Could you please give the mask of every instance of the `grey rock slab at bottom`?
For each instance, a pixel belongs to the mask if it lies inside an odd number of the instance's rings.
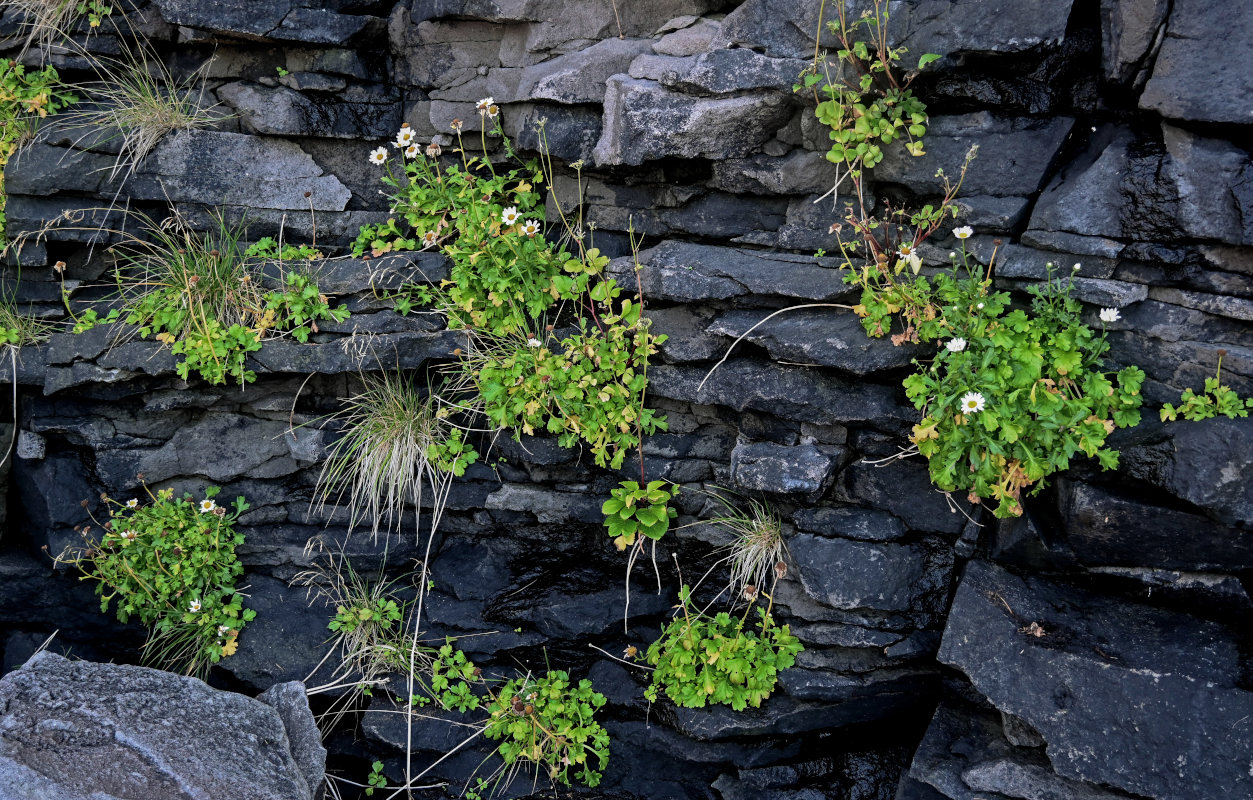
[[[1022,579],[986,562],[970,562],[955,596],[938,659],[967,673],[975,688],[1001,710],[1022,718],[1047,742],[1047,754],[1058,776],[1115,787],[1138,796],[1174,800],[1253,796],[1253,740],[1247,733],[1253,718],[1253,693],[1238,687],[1242,671],[1235,633],[1221,625],[1033,578]]]
[[[117,798],[231,798],[235,800],[311,800],[323,779],[312,753],[295,754],[281,713],[266,703],[241,695],[212,689],[201,681],[147,668],[72,661],[45,651],[32,657],[23,667],[0,680],[0,800],[113,800]],[[303,711],[309,726],[313,724],[306,704]],[[299,711],[288,704],[289,714]]]

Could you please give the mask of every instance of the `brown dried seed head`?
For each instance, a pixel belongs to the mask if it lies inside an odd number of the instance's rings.
[[[312,193],[313,192],[308,191],[303,194],[306,199],[311,197]]]
[[[788,568],[786,562],[780,561],[776,563],[774,568],[777,579],[782,579],[788,574]]]

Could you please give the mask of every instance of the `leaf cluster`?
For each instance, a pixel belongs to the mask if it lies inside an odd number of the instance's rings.
[[[767,609],[754,605],[760,619],[755,629],[746,626],[748,609],[743,617],[737,618],[724,611],[709,617],[692,608],[690,588],[684,585],[680,591],[681,615],[677,615],[663,630],[661,637],[650,645],[645,656],[646,663],[655,666],[651,685],[646,689],[646,697],[655,703],[661,690],[677,705],[691,709],[721,703],[739,711],[751,706],[757,709],[774,691],[780,672],[795,664],[795,655],[804,648],[786,625],[777,627]]]
[[[434,303],[447,314],[450,328],[471,330],[477,345],[462,360],[463,377],[476,387],[481,410],[495,426],[514,430],[516,436],[547,432],[558,436],[564,447],[586,442],[596,464],[617,469],[640,436],[666,427],[664,419],[644,406],[648,360],[665,337],[652,334],[637,302],[621,297],[622,289],[604,273],[610,259],[595,248],[580,247],[574,254],[548,240],[541,231],[545,218],[541,188],[547,180],[539,162],[500,173],[488,159],[461,152],[461,164],[442,165],[437,158],[406,154],[397,167],[389,160],[382,182],[391,188],[393,217],[380,224],[363,226],[353,248],[353,254],[378,256],[399,250],[437,248],[451,259],[450,277],[438,287],[408,286],[395,297],[397,311],[408,314],[416,304]],[[558,317],[564,309],[575,313],[575,333],[557,335],[545,320]]]
[[[923,139],[928,121],[926,106],[908,87],[916,74],[900,77],[898,65],[908,48],[890,46],[887,39],[888,7],[884,0],[876,0],[873,10],[851,21],[841,3],[839,9],[839,20],[827,24],[841,44],[834,62],[819,64],[818,59],[793,87],[794,91],[811,90],[819,100],[815,113],[820,122],[829,127],[832,144],[826,158],[854,172],[877,165],[883,158],[882,146],[904,139],[905,149],[913,156],[924,155]],[[941,57],[935,54],[925,54],[918,60],[917,72]]]
[[[0,253],[6,247],[5,224],[5,210],[6,196],[3,190],[3,174],[8,161],[33,134],[38,121],[51,115],[78,101],[77,97],[62,86],[57,70],[51,66],[28,72],[25,66],[17,61],[5,59],[0,61]]]
[[[195,233],[179,216],[162,225],[140,215],[148,236],[131,238],[114,248],[119,260],[114,276],[121,305],[102,317],[92,308],[75,318],[74,333],[121,320],[136,327],[141,338],[152,337],[168,346],[179,358],[175,371],[185,380],[195,373],[213,385],[225,383],[228,378],[243,384],[255,380],[256,374],[245,367],[248,354],[261,349],[263,340],[288,334],[304,344],[317,329],[317,321],[344,321],[349,315],[348,308],[333,307],[309,274],[294,270],[287,272],[279,289],[263,290],[261,263],[240,248],[241,228],[228,226],[219,216],[216,229],[206,234]]]
[[[323,253],[312,246],[304,244],[296,245],[285,242],[281,243],[273,237],[263,237],[249,246],[245,252],[245,257],[271,261],[314,260],[324,258]]]
[[[1175,421],[1180,417],[1190,421],[1199,421],[1216,417],[1222,415],[1232,419],[1249,416],[1248,409],[1253,408],[1253,398],[1242,398],[1228,386],[1220,384],[1221,378],[1221,356],[1219,373],[1215,377],[1205,379],[1203,392],[1198,396],[1190,386],[1182,392],[1178,407],[1166,402],[1160,411],[1160,418],[1162,422]]]
[[[200,675],[212,664],[235,652],[239,633],[256,612],[243,609],[243,599],[234,584],[245,569],[234,553],[245,537],[234,529],[237,519],[250,506],[239,496],[229,509],[215,505],[219,487],[207,487],[204,500],[197,502],[189,492],[177,498],[170,488],[157,492],[146,506],[134,501],[125,504],[109,499],[110,517],[98,542],[88,542],[88,548],[64,558],[84,571],[84,579],[97,580],[96,592],[101,598],[101,612],[107,611],[115,599],[117,618],[124,623],[133,617],[150,629],[147,649],[150,659]]]
[[[635,544],[638,535],[655,541],[661,539],[669,528],[671,520],[677,517],[676,510],[667,506],[671,499],[678,494],[679,487],[667,488],[666,481],[656,480],[644,485],[634,481],[623,481],[619,488],[611,490],[611,498],[602,504],[602,512],[605,516],[605,525],[618,550],[623,550]]]
[[[492,698],[488,707],[489,717],[484,734],[487,738],[500,741],[497,751],[507,766],[520,762],[528,762],[545,769],[552,780],[570,786],[571,776],[589,787],[597,787],[609,759],[609,735],[594,718],[596,710],[606,705],[605,696],[593,690],[591,681],[584,679],[574,684],[565,671],[550,671],[541,677],[527,676],[506,682]]]
[[[940,273],[933,283],[920,276],[912,281],[907,316],[912,322],[908,338],[920,342],[945,342],[932,362],[904,380],[907,396],[924,415],[910,437],[928,463],[932,482],[943,491],[967,490],[972,500],[995,500],[994,515],[1004,517],[1021,515],[1020,497],[1024,490],[1069,467],[1071,459],[1080,454],[1096,458],[1104,469],[1117,468],[1118,453],[1104,445],[1114,428],[1135,426],[1140,421],[1142,370],[1132,365],[1112,375],[1101,370],[1102,358],[1109,348],[1103,333],[1097,333],[1080,319],[1081,304],[1070,296],[1071,282],[1053,278],[1032,289],[1030,308],[1010,308],[1008,293],[990,291],[991,280],[967,268],[963,278],[955,261],[953,273]],[[960,402],[973,394],[982,399],[982,409],[964,409]]]

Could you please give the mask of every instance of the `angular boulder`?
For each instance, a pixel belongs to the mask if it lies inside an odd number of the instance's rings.
[[[276,690],[272,698],[281,709],[243,695],[212,689],[199,680],[148,668],[73,661],[42,651],[0,681],[0,795],[3,800],[129,800],[133,798],[232,798],[236,800],[311,800],[320,795],[325,755],[317,738],[308,735],[314,723],[302,690]],[[291,737],[285,719],[300,729]]]
[[[593,157],[598,165],[635,165],[668,156],[716,159],[748,155],[773,136],[776,130],[784,125],[790,115],[791,105],[787,95],[776,91],[754,92],[715,98],[695,98],[671,91],[656,82],[615,75],[606,82],[604,127]]]
[[[1114,787],[1144,797],[1177,800],[1212,798],[1217,786],[1224,797],[1253,796],[1253,741],[1245,730],[1253,716],[1253,693],[1242,687],[1240,644],[1235,633],[1223,625],[1033,578],[1020,579],[995,565],[971,561],[954,597],[938,660],[961,670],[994,706],[1025,721],[1043,737],[1052,766],[1059,776]]]

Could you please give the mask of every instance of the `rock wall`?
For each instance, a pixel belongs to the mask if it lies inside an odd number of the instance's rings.
[[[62,119],[11,163],[5,175],[10,236],[66,213],[108,223],[114,198],[154,212],[170,206],[207,224],[211,207],[263,234],[342,251],[362,224],[387,218],[376,171],[365,156],[407,121],[422,139],[451,144],[449,122],[459,117],[477,142],[477,99],[493,96],[518,147],[535,152],[540,121],[558,172],[549,204],[581,202],[598,247],[626,257],[628,228],[644,236],[641,282],[656,329],[670,337],[650,375],[649,402],[667,413],[671,429],[645,441],[646,471],[693,488],[725,486],[767,499],[784,519],[790,567],[775,606],[807,648],[760,711],[686,710],[642,701],[643,675],[602,655],[653,641],[678,587],[671,553],[689,574],[704,572],[726,540],[698,526],[677,531],[659,548],[660,595],[649,567],[637,570],[624,634],[623,559],[604,536],[599,506],[622,477],[545,438],[495,438],[489,459],[456,481],[435,546],[429,635],[453,635],[486,668],[563,666],[605,692],[613,755],[601,791],[613,796],[1001,800],[1005,798],[1234,797],[1252,793],[1247,582],[1253,568],[1253,435],[1247,420],[1158,425],[1154,417],[1113,437],[1123,461],[1114,473],[1084,463],[1054,481],[1018,521],[968,523],[969,504],[934,491],[920,460],[873,463],[897,452],[917,418],[899,383],[919,349],[867,338],[850,313],[817,307],[783,314],[750,331],[766,314],[790,304],[848,301],[836,260],[812,254],[835,246],[825,133],[791,83],[812,56],[820,3],[773,0],[416,0],[412,2],[142,1],[129,17],[179,75],[211,58],[205,91],[223,114],[214,128],[168,136],[124,185],[108,180],[117,142]],[[1016,291],[1045,276],[1045,263],[1082,264],[1075,293],[1091,307],[1114,307],[1112,366],[1141,365],[1151,408],[1201,386],[1224,350],[1223,382],[1253,395],[1253,168],[1248,149],[1253,7],[1188,0],[1066,0],[1045,4],[974,0],[907,0],[893,5],[892,36],[915,52],[944,54],[915,84],[932,118],[923,159],[890,150],[871,178],[875,198],[900,203],[930,198],[972,144],[980,147],[959,199],[973,252],[986,259],[1001,239],[997,284]],[[57,553],[87,519],[83,498],[132,496],[140,484],[195,489],[212,482],[254,506],[242,520],[252,622],[214,679],[251,692],[311,674],[324,656],[328,613],[286,582],[309,563],[309,538],[342,543],[359,568],[403,569],[422,555],[417,537],[346,537],[347,509],[310,513],[312,489],[334,431],[316,424],[371,371],[426,368],[449,358],[461,339],[426,316],[396,316],[381,294],[408,280],[437,281],[448,273],[441,256],[419,254],[327,263],[319,285],[353,311],[347,323],[323,325],[310,344],[269,343],[250,360],[259,379],[245,388],[179,381],[169,352],[149,341],[63,333],[0,367],[17,388],[17,432],[0,557],[0,623],[5,667],[17,664],[54,628],[77,655],[124,659],[142,635],[95,612],[89,588],[53,568],[41,547]],[[22,249],[17,298],[51,319],[61,316],[61,278],[77,304],[101,297],[109,234],[62,230]],[[395,779],[406,734],[380,692],[358,730],[329,741],[333,762],[359,781],[375,756]],[[431,760],[457,743],[448,722],[424,721],[414,743]],[[443,763],[439,778],[463,780],[491,748],[478,743]],[[699,492],[680,495],[681,523],[711,514]],[[69,77],[87,77],[82,56],[60,52],[51,58]],[[948,237],[923,249],[928,266],[947,264]],[[108,32],[82,40],[93,53],[119,51]],[[747,338],[702,387],[703,376],[740,334]],[[0,36],[16,34],[16,11],[0,15]]]

